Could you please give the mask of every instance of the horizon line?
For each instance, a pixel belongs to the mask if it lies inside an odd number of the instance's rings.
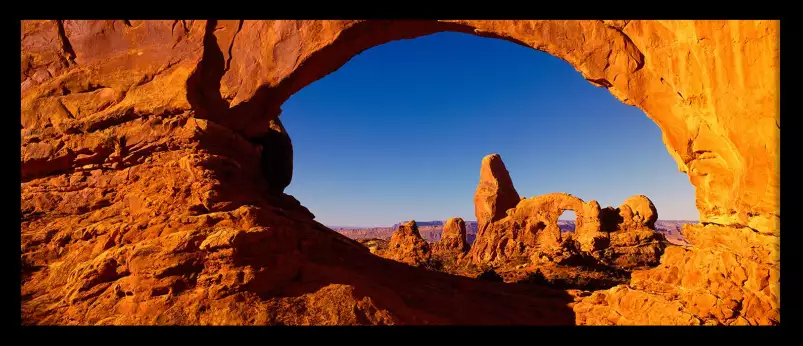
[[[335,228],[356,229],[379,228],[390,228],[395,226],[401,223],[410,221],[412,220],[406,220],[390,225],[374,225],[366,226],[368,225],[358,226],[348,226],[332,225],[328,225],[324,224],[324,226],[334,229]],[[695,222],[699,223],[699,220],[687,219],[659,219],[655,222],[662,221],[678,221]],[[446,222],[446,220],[420,220],[411,219],[418,223],[437,222]],[[575,220],[558,219],[558,221],[566,221],[575,222]],[[464,222],[478,222],[475,220],[464,220]]]

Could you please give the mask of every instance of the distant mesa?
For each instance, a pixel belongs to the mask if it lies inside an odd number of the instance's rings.
[[[359,240],[376,239],[388,241],[399,224],[386,227],[334,226],[336,227],[326,226],[341,234],[355,240]],[[658,220],[655,224],[655,229],[663,234],[670,243],[677,245],[685,245],[689,244],[681,232],[682,226],[688,224],[694,224],[699,221],[693,220]],[[445,222],[446,221],[416,221],[418,226],[419,232],[423,239],[430,243],[434,243],[440,240]],[[466,229],[466,241],[469,246],[474,242],[477,232],[477,221],[464,221]],[[558,220],[558,226],[562,233],[571,232],[575,230],[575,220]]]

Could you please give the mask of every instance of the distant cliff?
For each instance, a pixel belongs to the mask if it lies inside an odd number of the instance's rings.
[[[378,239],[389,240],[394,231],[398,228],[401,223],[397,223],[390,227],[368,227],[364,228],[354,227],[345,227],[329,226],[329,227],[346,236],[353,239]],[[683,224],[694,223],[698,221],[678,220],[658,220],[655,226],[657,230],[663,233],[670,242],[682,245],[688,244],[680,231]],[[440,239],[444,221],[416,221],[421,236],[428,242],[435,242]],[[478,225],[477,221],[465,221],[466,229],[466,240],[470,245],[475,240],[478,229]],[[568,220],[559,220],[558,225],[563,232],[573,231],[575,226],[575,222]]]

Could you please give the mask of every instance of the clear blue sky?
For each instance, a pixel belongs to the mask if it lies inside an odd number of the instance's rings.
[[[618,206],[629,196],[642,193],[652,199],[662,220],[680,219],[697,220],[693,188],[686,175],[680,172],[662,142],[660,130],[640,109],[622,104],[603,88],[592,86],[569,64],[553,56],[506,41],[456,33],[441,33],[409,40],[396,41],[366,50],[337,70],[293,95],[283,106],[281,118],[294,144],[294,178],[286,192],[296,197],[315,214],[318,221],[331,226],[385,226],[411,219],[425,221],[459,217],[474,221],[473,195],[478,182],[481,159],[490,153],[500,153],[520,195],[529,197],[552,192],[569,192],[587,201],[595,199],[603,206]]]

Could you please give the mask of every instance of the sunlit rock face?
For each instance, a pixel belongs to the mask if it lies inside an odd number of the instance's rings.
[[[475,207],[479,230],[469,253],[470,260],[477,266],[495,266],[508,267],[515,263],[538,262],[543,257],[559,262],[578,262],[570,259],[584,254],[595,258],[583,260],[623,269],[632,269],[657,265],[667,243],[663,235],[654,228],[658,215],[655,205],[644,195],[631,196],[618,208],[609,207],[601,209],[597,201],[593,200],[587,203],[577,197],[567,193],[553,193],[527,198],[514,197],[519,201],[513,201],[515,189],[503,162],[497,153],[483,158],[480,173],[480,180],[475,193]],[[574,232],[562,233],[557,220],[567,210],[573,211],[576,216]]]
[[[432,255],[432,251],[430,245],[421,236],[418,230],[417,224],[413,220],[399,226],[397,230],[392,235],[385,257],[404,263],[415,266],[422,266],[429,262]]]
[[[21,22],[21,199],[22,320],[28,324],[546,324],[576,323],[601,324],[773,324],[779,322],[778,277],[779,211],[779,21],[325,21],[67,20]],[[562,294],[545,290],[538,298],[495,283],[470,281],[471,289],[448,289],[464,279],[444,277],[371,255],[364,247],[320,225],[298,201],[282,192],[292,175],[292,144],[277,120],[281,104],[292,94],[336,69],[363,50],[397,39],[411,38],[442,31],[456,31],[504,39],[547,52],[568,62],[591,83],[606,88],[622,102],[639,107],[661,128],[667,149],[695,187],[701,223],[683,229],[692,246],[668,248],[655,269],[634,273],[631,285],[594,293],[566,312]]]
[[[470,247],[467,240],[466,224],[462,218],[450,218],[445,223],[442,232],[441,238],[436,242],[432,246],[433,253],[441,256],[460,257],[468,251]]]

